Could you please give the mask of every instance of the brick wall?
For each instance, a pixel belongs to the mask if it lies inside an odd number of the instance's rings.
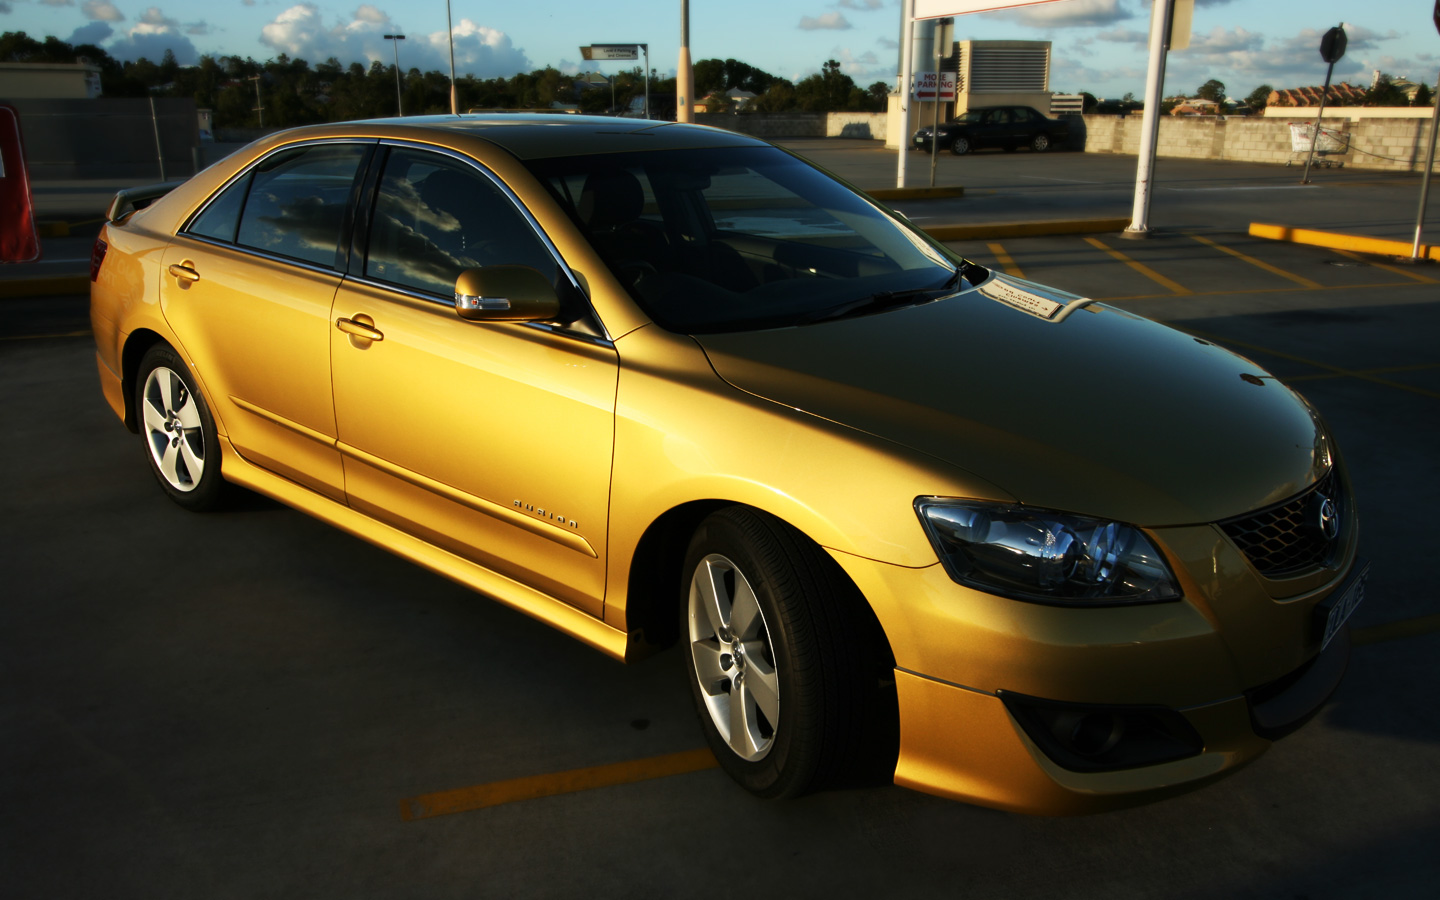
[[[1292,160],[1303,163],[1304,153],[1293,153],[1289,122],[1307,121],[1299,115],[1293,119],[1250,117],[1164,117],[1160,122],[1156,154],[1160,157],[1218,159],[1282,164]],[[1323,129],[1342,133],[1347,150],[1322,157],[1357,168],[1399,171],[1420,171],[1424,166],[1431,123],[1428,118],[1363,118],[1357,121],[1326,116]],[[1090,152],[1138,155],[1143,118],[1140,114],[1127,116],[1085,115],[1084,151]]]

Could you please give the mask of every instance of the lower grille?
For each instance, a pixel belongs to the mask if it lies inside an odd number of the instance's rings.
[[[1342,520],[1343,500],[1339,479],[1333,469],[1315,485],[1298,495],[1275,506],[1218,523],[1222,529],[1262,575],[1272,578],[1299,574],[1322,567],[1329,563],[1338,544],[1339,525]],[[1329,511],[1334,517],[1336,530],[1328,536],[1322,526],[1321,507],[1327,499],[1334,504]]]

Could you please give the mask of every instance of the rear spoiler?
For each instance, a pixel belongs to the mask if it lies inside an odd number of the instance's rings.
[[[107,223],[115,223],[131,213],[144,208],[185,182],[180,180],[135,187],[119,191],[112,200],[106,212]]]

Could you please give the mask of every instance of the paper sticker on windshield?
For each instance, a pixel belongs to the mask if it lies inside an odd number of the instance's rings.
[[[979,288],[979,292],[983,295],[1043,319],[1051,319],[1062,308],[1062,304],[1030,292],[1011,286],[995,279]]]

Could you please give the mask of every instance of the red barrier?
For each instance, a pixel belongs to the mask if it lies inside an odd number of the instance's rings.
[[[33,210],[17,110],[8,104],[0,104],[0,262],[23,262],[37,259],[40,254],[40,246],[33,215]]]

